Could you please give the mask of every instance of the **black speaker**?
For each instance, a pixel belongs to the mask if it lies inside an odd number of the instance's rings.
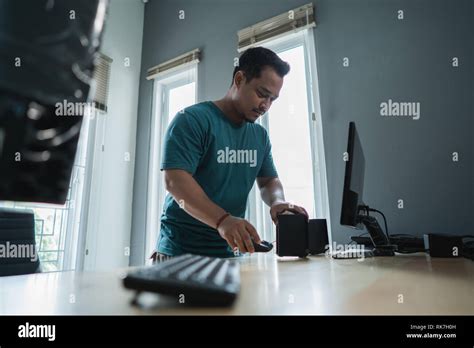
[[[309,254],[315,255],[316,254],[324,253],[328,244],[329,245],[326,219],[310,219],[308,222],[308,244]]]
[[[305,216],[299,214],[297,215],[278,215],[278,224],[276,229],[277,243],[277,255],[282,256],[295,256],[304,257],[308,254],[307,227],[307,221]]]
[[[283,214],[277,216],[278,220],[278,224],[276,229],[277,239],[276,252],[278,256],[292,256],[305,257],[309,254],[316,255],[324,252],[328,242],[327,224],[325,219],[312,219],[308,220],[305,216],[300,214],[292,215],[287,215]]]

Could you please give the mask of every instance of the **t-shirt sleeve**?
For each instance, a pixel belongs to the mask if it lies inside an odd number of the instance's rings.
[[[265,148],[262,166],[261,167],[257,175],[257,177],[278,177],[278,174],[274,164],[271,149],[272,148],[270,140],[266,131],[267,130],[264,130],[265,138]]]
[[[197,115],[184,111],[186,112],[179,112],[174,118],[170,124],[166,132],[163,144],[161,170],[172,169],[181,169],[186,171],[193,175],[195,172],[204,153],[204,141],[206,132],[204,124]]]

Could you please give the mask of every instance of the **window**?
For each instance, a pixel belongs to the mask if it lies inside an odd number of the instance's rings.
[[[165,95],[165,100],[168,99],[167,112],[168,119],[167,124],[169,124],[174,116],[181,110],[188,106],[195,104],[196,98],[195,93],[196,85],[194,81],[189,83],[185,82],[177,87],[169,89],[167,95]]]
[[[188,106],[195,104],[197,99],[197,61],[190,64],[186,64],[180,68],[173,67],[172,71],[162,73],[154,78],[154,98],[152,116],[152,123],[151,146],[149,164],[146,228],[145,259],[152,253],[155,247],[160,227],[160,219],[164,201],[167,192],[163,184],[164,180],[162,172],[160,171],[162,142],[169,124],[178,112]]]
[[[329,206],[327,194],[326,174],[318,91],[316,66],[313,35],[310,29],[286,35],[271,41],[267,41],[263,46],[272,50],[291,65],[290,73],[285,77],[285,81],[279,97],[273,104],[266,116],[258,121],[267,129],[272,145],[272,153],[276,167],[285,190],[285,198],[289,201],[304,207],[312,217],[329,219]],[[247,213],[247,217],[255,224],[263,239],[272,241],[276,238],[272,232],[274,228],[269,213],[269,209],[259,198],[259,191],[254,187],[250,196]],[[329,234],[330,236],[330,225],[328,224]]]
[[[308,99],[306,88],[306,79],[303,46],[299,46],[280,52],[279,56],[290,64],[291,72],[285,79],[285,85],[279,98],[270,109],[267,122],[269,134],[272,144],[272,153],[281,180],[284,184],[286,196],[296,203],[304,206],[312,217],[315,213],[315,207],[312,163],[309,124]]]

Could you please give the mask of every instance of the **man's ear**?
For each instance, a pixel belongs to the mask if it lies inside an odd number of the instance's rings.
[[[245,76],[243,72],[244,71],[238,71],[235,75],[234,82],[236,85],[236,87],[240,87],[244,82],[245,84]]]

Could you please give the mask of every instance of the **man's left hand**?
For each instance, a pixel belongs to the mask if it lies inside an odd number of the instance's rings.
[[[301,214],[305,215],[308,220],[309,216],[306,210],[302,207],[286,202],[279,202],[281,203],[276,203],[272,205],[270,211],[271,217],[276,226],[277,222],[278,224],[277,215],[281,214],[286,211],[288,211],[297,214]]]

